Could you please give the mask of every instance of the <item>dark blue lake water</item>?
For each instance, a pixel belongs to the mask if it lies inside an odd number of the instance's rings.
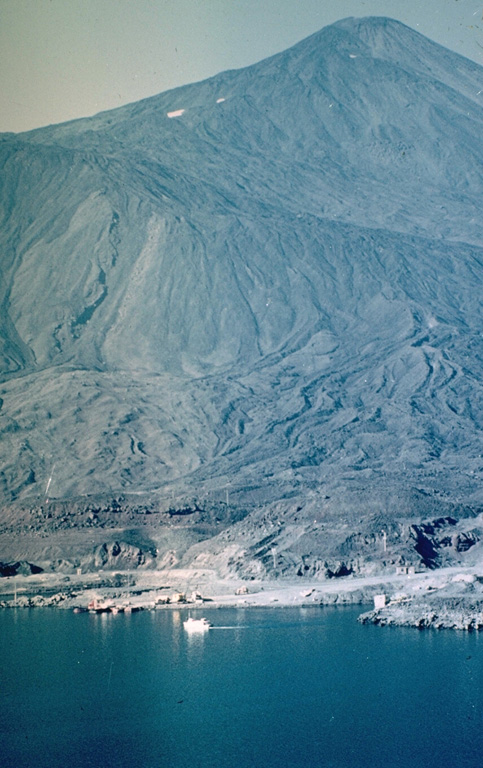
[[[203,636],[188,636],[181,625],[186,612],[170,611],[121,615],[77,615],[59,610],[7,610],[0,612],[1,664],[0,765],[10,768],[112,768],[242,768],[323,767],[480,768],[483,764],[483,638],[475,634],[380,628],[356,624],[359,609],[222,609],[207,614],[216,627]]]

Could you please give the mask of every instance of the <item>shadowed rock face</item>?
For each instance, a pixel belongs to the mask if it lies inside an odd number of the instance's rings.
[[[482,69],[392,20],[371,18],[343,20],[267,61],[91,118],[19,135],[5,135],[0,143],[1,364],[0,409],[0,490],[2,505],[115,494],[148,494],[168,505],[194,497],[230,505],[285,504],[295,518],[297,503],[308,498],[321,513],[356,519],[378,515],[401,516],[450,514],[454,505],[481,503],[482,366],[481,345],[483,146]]]

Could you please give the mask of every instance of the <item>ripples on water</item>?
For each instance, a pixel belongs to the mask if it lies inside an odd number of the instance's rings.
[[[470,634],[361,626],[355,622],[359,609],[222,609],[207,613],[215,628],[203,635],[187,635],[182,626],[186,611],[163,611],[125,615],[76,615],[58,610],[14,610],[0,612],[1,661],[0,760],[1,768],[115,768],[302,768],[323,767],[480,768],[483,764],[483,671],[482,636]]]

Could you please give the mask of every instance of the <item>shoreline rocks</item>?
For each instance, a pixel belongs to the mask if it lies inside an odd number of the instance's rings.
[[[483,600],[471,600],[440,597],[424,601],[418,600],[394,601],[383,607],[361,614],[357,620],[361,623],[366,624],[370,623],[381,626],[414,627],[420,629],[432,628],[437,629],[454,629],[462,631],[483,631]]]

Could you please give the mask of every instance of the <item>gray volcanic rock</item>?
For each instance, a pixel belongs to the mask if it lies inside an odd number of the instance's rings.
[[[0,577],[7,577],[19,575],[39,574],[43,569],[37,565],[24,561],[19,562],[9,563],[0,562]]]
[[[251,517],[262,505],[277,522],[276,547],[290,553],[295,571],[311,549],[309,570],[324,551],[351,568],[338,549],[351,533],[361,542],[395,520],[428,521],[444,516],[471,518],[481,509],[482,413],[481,299],[483,276],[483,148],[482,69],[393,20],[345,19],[269,60],[90,118],[0,139],[1,370],[0,399],[0,494],[4,518],[15,505],[101,499],[142,494],[164,510],[205,503],[219,510],[216,526],[224,527],[229,509],[243,510],[233,530],[252,547],[267,535],[266,525]],[[463,530],[450,551],[463,557],[477,539]],[[310,522],[330,521],[330,534],[308,536]],[[282,542],[286,526],[299,534]],[[350,530],[337,534],[342,520]]]
[[[359,618],[360,623],[371,623],[382,626],[404,626],[422,629],[432,628],[437,629],[453,629],[469,631],[483,631],[483,600],[462,598],[451,599],[438,598],[427,598],[423,600],[413,600],[389,605],[384,608],[363,613]]]

